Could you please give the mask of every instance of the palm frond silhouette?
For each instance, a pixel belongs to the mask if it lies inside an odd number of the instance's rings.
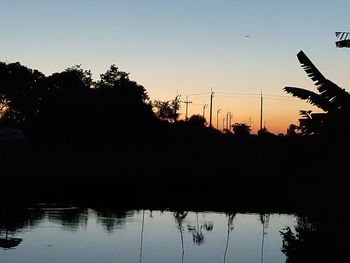
[[[317,68],[305,54],[302,50],[296,55],[304,70],[314,83],[317,89],[318,93],[299,87],[285,87],[283,90],[292,95],[308,102],[324,111],[324,113],[317,113],[317,114],[309,112],[308,118],[305,118],[304,114],[302,119],[300,119],[300,125],[302,130],[306,126],[310,126],[303,130],[307,130],[312,134],[335,132],[335,130],[341,131],[350,126],[349,116],[350,110],[350,94],[345,89],[340,87],[325,77]],[[306,112],[301,110],[301,113]]]

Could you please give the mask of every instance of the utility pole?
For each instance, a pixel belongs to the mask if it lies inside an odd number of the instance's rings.
[[[188,104],[192,103],[193,102],[188,100],[188,96],[186,96],[186,101],[183,102],[186,104],[186,112],[185,119],[187,122],[188,118]]]
[[[174,120],[176,123],[177,119],[177,111],[179,106],[180,100],[180,95],[178,95],[178,91],[177,90],[177,94],[174,100]]]
[[[212,128],[212,108],[214,93],[212,90],[212,89],[211,87],[210,98],[210,118],[209,127]]]
[[[229,117],[229,129],[231,132],[231,124],[232,116],[233,116],[230,112]]]
[[[262,126],[263,110],[263,96],[262,91],[261,89],[260,100],[260,131],[262,131]]]
[[[229,128],[229,115],[232,113],[228,112],[227,111],[226,118],[226,130],[230,129]]]
[[[217,114],[216,118],[217,122],[216,126],[218,127],[215,128],[219,129],[219,124],[218,126],[219,119],[219,114],[221,110],[221,109],[218,108],[217,110]]]
[[[205,120],[205,109],[207,108],[208,104],[207,105],[204,101],[203,110],[203,117]]]
[[[225,125],[225,117],[223,117],[223,122],[222,129],[224,133]]]

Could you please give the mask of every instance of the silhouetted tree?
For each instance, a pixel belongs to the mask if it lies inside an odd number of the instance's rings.
[[[297,132],[296,132],[299,128],[298,126],[294,124],[290,124],[288,128],[287,127],[286,135],[289,136],[296,136],[297,134]]]
[[[129,74],[119,70],[114,64],[106,73],[101,75],[100,80],[93,82],[91,75],[91,71],[82,69],[80,65],[71,67],[62,72],[53,74],[48,77],[36,70],[32,70],[18,63],[7,64],[0,62],[0,117],[2,123],[24,129],[25,133],[30,137],[42,140],[71,142],[84,139],[102,141],[100,140],[110,141],[117,138],[126,141],[125,137],[136,139],[147,134],[152,134],[152,130],[158,122],[154,114],[146,91],[144,87],[129,79]]]
[[[20,62],[8,64],[0,62],[0,108],[1,110],[0,115],[3,121],[4,122],[9,123],[20,128],[33,116],[37,115],[39,111],[39,107],[42,99],[41,93],[38,88],[38,84],[46,77],[43,74],[36,70],[32,70],[18,63]]]
[[[250,135],[251,130],[250,126],[244,123],[235,123],[232,127],[234,134],[239,137],[246,137]]]
[[[258,131],[258,136],[264,137],[268,137],[275,136],[273,133],[269,132],[267,128],[265,127],[264,127]]]
[[[106,73],[101,75],[101,79],[97,81],[93,90],[93,100],[91,104],[92,109],[91,122],[97,134],[99,130],[103,130],[104,136],[108,138],[119,137],[129,137],[138,135],[142,137],[143,133],[150,129],[156,120],[146,91],[144,87],[129,79],[129,74],[121,71],[113,64]]]
[[[350,94],[346,91],[324,77],[304,53],[302,50],[297,55],[298,59],[302,65],[303,68],[309,77],[314,81],[319,94],[302,88],[292,87],[285,87],[284,90],[289,93],[316,106],[325,112],[323,113],[311,113],[311,111],[302,111],[301,113],[303,118],[300,119],[300,124],[301,132],[307,134],[326,134],[330,135],[339,134],[343,134],[349,130],[350,126]]]
[[[84,70],[79,66],[75,66],[66,69],[66,70],[60,73],[55,73],[43,80],[39,87],[41,91],[41,102],[37,117],[33,119],[33,123],[31,126],[31,133],[42,138],[47,137],[52,140],[54,138],[67,141],[74,139],[81,136],[86,132],[88,119],[86,117],[89,113],[89,107],[88,102],[91,96],[91,88],[93,84],[90,71]]]
[[[175,96],[177,97],[173,100],[163,101],[159,100],[155,100],[152,104],[155,109],[156,113],[156,116],[161,120],[167,121],[170,122],[175,122],[178,120],[180,113],[179,115],[180,105],[180,96]]]
[[[189,118],[188,123],[191,127],[198,128],[204,128],[206,123],[206,120],[202,115],[196,114],[194,115],[193,115]]]

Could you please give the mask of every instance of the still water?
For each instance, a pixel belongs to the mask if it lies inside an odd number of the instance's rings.
[[[287,225],[293,229],[296,224],[296,217],[283,214],[250,214],[207,212],[185,212],[138,210],[125,211],[109,209],[95,209],[71,207],[50,207],[43,206],[19,211],[3,212],[0,221],[0,263],[46,262],[55,262],[59,263],[96,262],[102,263],[117,262],[170,262],[185,262],[189,263],[200,262],[259,262],[280,263],[286,261],[285,255],[281,252],[282,240],[280,233]]]

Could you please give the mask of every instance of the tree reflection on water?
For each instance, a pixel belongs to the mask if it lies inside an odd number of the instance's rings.
[[[199,224],[198,213],[197,211],[196,214],[196,225],[193,225],[189,224],[188,226],[188,230],[191,234],[192,232],[193,242],[199,246],[203,244],[205,240],[205,237],[202,230],[211,231],[213,230],[213,224],[207,222],[203,224]]]
[[[6,249],[13,249],[24,244],[27,236],[22,233],[40,228],[41,223],[50,222],[60,225],[59,231],[79,232],[88,230],[91,226],[90,219],[96,220],[97,224],[101,225],[104,232],[110,235],[116,230],[121,229],[128,230],[127,222],[132,222],[138,212],[140,220],[137,226],[137,236],[133,244],[138,250],[139,262],[143,261],[143,250],[145,243],[144,235],[146,210],[128,210],[105,208],[54,207],[39,206],[32,208],[0,208],[0,248]],[[348,235],[346,234],[347,228],[346,218],[341,216],[327,216],[323,215],[313,216],[298,215],[297,220],[297,225],[294,227],[290,225],[284,228],[280,227],[280,233],[282,237],[281,250],[286,257],[286,263],[306,262],[341,262],[340,258],[345,254]],[[159,215],[166,220],[174,220],[179,234],[178,238],[181,243],[181,263],[185,261],[185,252],[190,258],[195,251],[184,248],[187,236],[191,238],[195,246],[202,246],[206,240],[206,232],[213,230],[213,223],[205,220],[201,221],[201,217],[212,213],[183,211],[179,210]],[[232,259],[232,255],[229,256],[230,242],[232,231],[240,228],[240,221],[236,221],[236,212],[226,212],[226,218],[219,214],[218,220],[222,220],[221,225],[225,230],[225,242],[222,246],[223,263]],[[261,262],[264,262],[264,245],[270,218],[269,214],[263,213],[258,216],[262,227],[262,233],[255,236],[256,241],[261,239]],[[203,246],[205,250],[213,245],[208,242],[208,246]],[[152,237],[148,237],[146,242],[152,242]],[[239,252],[235,257],[240,258]],[[190,215],[194,217],[189,221]],[[272,233],[271,238],[276,236]]]
[[[228,213],[227,216],[227,233],[226,244],[224,252],[224,263],[226,262],[226,257],[229,243],[230,233],[230,232],[234,230],[233,221],[236,215],[236,213]]]
[[[181,258],[181,262],[183,263],[184,261],[184,252],[185,254],[184,246],[183,229],[183,222],[186,217],[188,213],[189,212],[177,211],[179,212],[174,212],[173,215],[175,218],[177,225],[177,227],[180,233],[181,243],[182,253]]]

